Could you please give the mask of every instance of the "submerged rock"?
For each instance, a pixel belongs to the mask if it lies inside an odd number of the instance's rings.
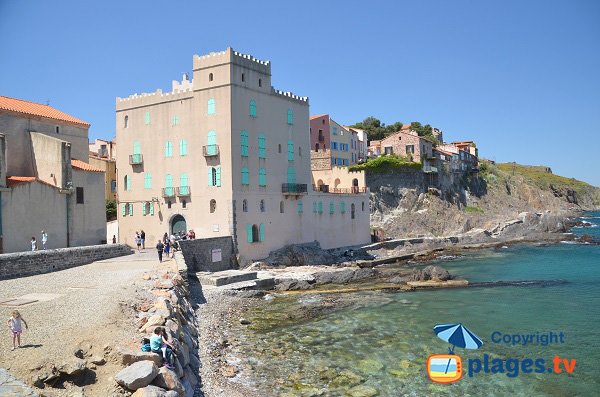
[[[353,389],[348,390],[346,394],[351,397],[373,397],[378,395],[378,390],[373,387],[365,385],[361,385],[351,388]]]
[[[452,279],[452,277],[449,272],[445,269],[439,266],[430,265],[422,269],[414,269],[412,274],[407,277],[407,281],[426,281],[431,280],[442,281],[446,281]]]

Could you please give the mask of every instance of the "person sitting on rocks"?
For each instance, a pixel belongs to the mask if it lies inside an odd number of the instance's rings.
[[[173,354],[172,345],[165,338],[166,334],[161,326],[154,329],[154,334],[150,338],[150,343],[151,351],[162,356],[166,367],[173,370]]]

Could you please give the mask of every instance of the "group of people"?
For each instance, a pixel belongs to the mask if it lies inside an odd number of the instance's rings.
[[[182,231],[174,234],[168,235],[168,233],[164,233],[162,240],[159,240],[156,246],[157,251],[159,259],[159,262],[162,262],[163,254],[168,258],[173,258],[175,251],[181,249],[178,242],[182,240],[190,240],[195,239],[195,233],[193,230],[189,230],[188,234]]]
[[[143,229],[140,232],[136,231],[135,234],[134,240],[136,244],[139,253],[143,249],[145,249],[145,239],[146,235]]]
[[[41,234],[42,249],[46,251],[46,245],[48,240],[48,236],[46,232],[42,229]],[[37,241],[35,236],[32,236],[30,243],[31,243],[31,251],[37,251],[38,249]]]

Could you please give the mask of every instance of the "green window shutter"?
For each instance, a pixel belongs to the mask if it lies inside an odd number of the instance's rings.
[[[242,171],[242,182],[241,180],[242,185],[249,185],[249,171],[247,167],[243,167],[241,173]]]
[[[153,216],[154,214],[154,202],[150,202],[150,215]]]
[[[259,186],[266,186],[266,172],[265,168],[259,168]]]
[[[144,121],[145,125],[149,125],[150,123],[150,112],[148,111],[146,111],[144,117]]]
[[[127,214],[127,207],[126,209],[127,204],[125,203],[123,203],[121,204],[122,216],[126,216]]]
[[[173,195],[173,184],[172,175],[168,174],[165,177],[165,188],[166,192],[169,197]]]
[[[330,201],[329,208],[329,210],[330,214],[334,214],[334,212],[335,206],[333,201]]]
[[[214,186],[213,181],[213,167],[208,167],[208,186]]]
[[[165,145],[165,157],[172,157],[172,143],[169,141],[167,141]]]
[[[217,145],[216,132],[212,130],[208,132],[207,137],[207,154],[210,155],[216,155],[217,153]]]
[[[137,141],[136,140],[133,144],[133,154],[136,155],[140,155],[141,153],[141,147],[139,142]]]
[[[248,155],[248,134],[246,130],[243,130],[240,135],[241,145],[241,156],[247,157]]]
[[[294,159],[294,144],[292,140],[289,140],[288,143],[288,159],[289,161],[293,161]]]
[[[318,206],[318,212],[321,214],[323,211],[323,205],[322,201],[319,201]]]
[[[251,224],[247,224],[247,241],[248,243],[252,243],[253,241],[252,230],[252,226]]]
[[[215,100],[213,99],[209,99],[208,102],[208,107],[207,111],[208,115],[214,115],[215,113]]]
[[[297,210],[298,214],[302,214],[303,212],[303,203],[300,199],[297,204]]]
[[[189,194],[188,175],[187,173],[182,173],[180,176],[180,190],[181,194]]]
[[[216,167],[216,186],[221,186],[221,167]]]
[[[296,183],[296,175],[295,168],[293,167],[288,167],[287,176],[287,182],[288,184],[292,184]]]
[[[187,154],[187,141],[182,139],[182,140],[179,141],[179,148],[180,156],[186,156]]]
[[[147,189],[151,189],[152,187],[152,178],[151,173],[147,172],[146,172],[144,176],[144,188]]]
[[[145,216],[146,216],[146,202],[142,202],[142,215]]]
[[[264,233],[264,224],[261,223],[259,226],[259,241],[262,242],[263,242],[265,238]]]
[[[263,159],[266,158],[266,139],[264,134],[260,133],[258,136],[258,157]]]
[[[172,119],[172,126],[176,126],[179,125],[179,117],[177,116],[173,116]]]
[[[133,216],[133,203],[129,203],[129,215],[132,216]]]
[[[345,202],[341,201],[343,202],[340,202],[339,207],[340,205],[340,211],[341,213],[345,213]]]
[[[256,104],[255,100],[250,100],[249,107],[249,116],[253,117],[257,117],[257,111]]]
[[[293,111],[290,107],[287,112],[287,124],[289,125],[293,125]]]

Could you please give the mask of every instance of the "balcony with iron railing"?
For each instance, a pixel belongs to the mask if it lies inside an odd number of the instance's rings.
[[[175,197],[175,188],[173,187],[164,187],[166,188],[162,188],[162,196],[165,198]]]
[[[322,192],[336,194],[350,194],[369,193],[369,187],[361,187],[355,186],[348,188],[330,188],[329,185],[313,185],[313,190],[318,192]]]
[[[131,154],[133,155],[129,155],[129,164],[132,165],[138,165],[143,163],[143,155],[141,154]]]
[[[203,146],[203,155],[206,157],[215,157],[219,155],[219,146],[215,144],[213,145],[207,145]]]
[[[183,197],[190,196],[190,187],[188,186],[182,186],[175,188],[176,190],[176,195],[180,197]]]
[[[282,186],[282,193],[286,195],[290,195],[307,194],[307,184],[289,183],[283,183]]]

